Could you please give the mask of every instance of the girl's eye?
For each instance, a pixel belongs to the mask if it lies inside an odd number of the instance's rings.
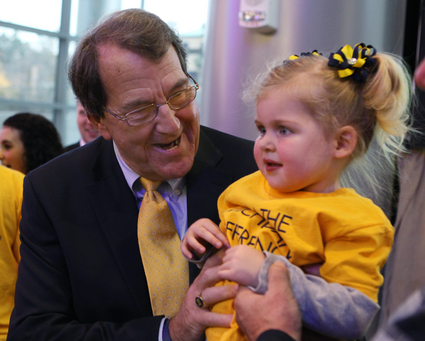
[[[290,133],[291,131],[285,127],[280,127],[279,129],[279,133],[283,135],[286,135]]]
[[[257,128],[261,136],[265,135],[266,130],[265,128],[261,126],[257,126]]]

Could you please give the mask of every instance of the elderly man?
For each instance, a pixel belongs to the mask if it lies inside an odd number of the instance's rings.
[[[31,173],[25,178],[21,228],[21,261],[16,291],[16,303],[11,320],[9,340],[170,340],[200,340],[207,326],[230,326],[231,316],[215,314],[196,306],[195,298],[202,298],[208,305],[235,296],[235,286],[212,288],[218,280],[216,266],[220,261],[220,253],[211,258],[198,277],[197,267],[189,267],[191,285],[188,289],[187,261],[182,261],[178,244],[189,225],[197,219],[206,217],[218,223],[216,199],[230,183],[256,169],[252,154],[253,143],[200,126],[199,111],[195,100],[198,84],[187,72],[185,51],[180,40],[170,28],[156,16],[142,10],[133,9],[114,13],[103,21],[82,39],[72,59],[69,74],[75,94],[87,111],[89,119],[103,137],[70,152]],[[145,221],[151,209],[156,212],[149,217],[157,226]],[[150,278],[153,271],[158,271],[160,280]]]

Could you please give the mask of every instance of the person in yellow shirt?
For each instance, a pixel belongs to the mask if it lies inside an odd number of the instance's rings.
[[[219,197],[220,229],[208,220],[200,220],[190,227],[182,243],[182,251],[186,258],[194,260],[192,252],[206,256],[205,241],[218,248],[223,246],[227,249],[218,275],[224,280],[216,285],[226,285],[233,281],[261,293],[266,292],[268,268],[276,259],[284,262],[290,273],[291,286],[300,308],[304,325],[313,331],[330,337],[346,339],[360,338],[365,332],[378,309],[377,298],[378,291],[383,282],[380,272],[389,254],[393,241],[394,229],[380,208],[351,189],[340,186],[341,176],[349,164],[361,161],[375,135],[385,155],[397,154],[403,150],[404,136],[409,130],[410,77],[399,60],[389,54],[379,53],[371,46],[358,44],[353,48],[348,45],[331,54],[328,59],[315,52],[292,57],[271,69],[254,89],[256,104],[256,124],[260,134],[254,146],[254,154],[259,170],[229,186]],[[207,340],[247,340],[234,319],[231,328],[209,328],[206,332]],[[234,313],[232,299],[210,307],[213,312]],[[208,292],[198,295],[196,303],[201,309],[208,305]]]
[[[6,341],[10,317],[14,304],[14,296],[18,270],[18,264],[20,260],[19,245],[20,247],[19,234],[19,224],[21,216],[21,209],[23,193],[23,182],[24,174],[0,165],[0,341]]]

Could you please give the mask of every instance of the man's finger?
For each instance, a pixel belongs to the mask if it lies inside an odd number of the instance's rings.
[[[220,327],[229,328],[231,324],[233,318],[233,314],[225,314],[209,312],[206,312],[206,314],[204,318],[205,326],[206,327]]]
[[[224,256],[224,250],[220,249],[222,250],[217,251],[214,255],[208,258],[204,265],[203,270],[205,270],[209,268],[217,266],[221,264],[222,264],[222,260]]]
[[[202,293],[202,297],[204,301],[205,302],[206,302],[208,306],[211,306],[219,302],[230,299],[235,298],[238,291],[238,285],[234,284],[230,285],[229,285],[210,287],[205,289]]]
[[[269,271],[269,285],[268,283],[269,290],[271,290],[276,287],[278,287],[282,288],[282,284],[285,287],[289,287],[290,289],[290,283],[289,272],[283,262],[282,262],[276,261],[278,262],[273,263]]]
[[[425,89],[425,58],[419,65],[415,72],[414,79],[417,86],[423,89]]]

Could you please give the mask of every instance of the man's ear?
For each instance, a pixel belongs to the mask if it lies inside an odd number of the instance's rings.
[[[333,155],[337,158],[343,158],[348,156],[352,154],[357,144],[357,131],[351,126],[343,126],[337,130],[335,135],[336,147]]]
[[[99,132],[102,136],[104,138],[107,140],[111,140],[113,138],[112,137],[107,128],[103,123],[104,118],[100,118],[97,116],[95,116],[88,114],[88,118],[90,122]]]

